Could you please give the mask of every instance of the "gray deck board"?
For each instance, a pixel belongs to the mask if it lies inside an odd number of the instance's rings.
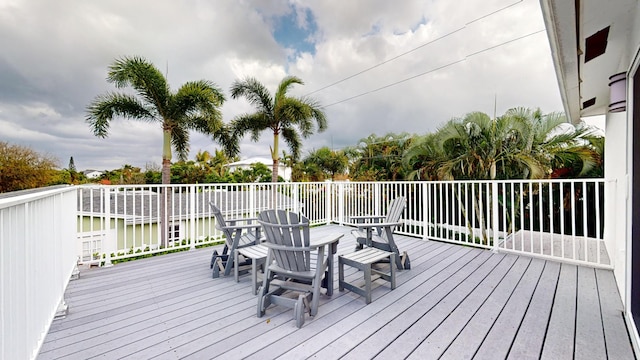
[[[574,265],[569,265],[563,264],[560,271],[551,316],[548,325],[543,348],[542,356],[551,359],[573,359],[574,355],[575,324],[576,314],[577,280],[577,267]]]
[[[208,264],[213,247],[124,263],[108,268],[82,270],[80,279],[71,282],[65,293],[70,312],[67,318],[54,321],[39,354],[39,359],[88,359],[92,358],[163,359],[223,359],[321,358],[325,359],[400,358],[434,359],[439,358],[530,358],[559,359],[569,357],[588,358],[634,359],[622,315],[622,306],[611,271],[585,268],[548,261],[402,236],[398,236],[398,247],[410,254],[412,269],[397,272],[397,288],[391,292],[387,282],[375,281],[371,304],[366,305],[363,298],[349,291],[337,292],[337,267],[333,297],[322,295],[318,316],[307,319],[302,329],[297,329],[290,309],[270,307],[263,318],[256,318],[256,297],[252,295],[248,276],[237,283],[231,277],[212,279]],[[312,228],[313,237],[338,232],[346,234],[339,244],[338,255],[354,251],[355,240],[349,233],[351,228],[331,225]],[[349,282],[361,279],[362,273],[348,266],[344,274]]]
[[[472,284],[468,279],[474,280],[474,273],[487,274],[482,271],[483,266],[488,269],[487,262],[491,257],[490,253],[483,251],[448,277],[446,281],[436,287],[426,296],[409,308],[385,327],[383,332],[378,331],[369,341],[362,344],[361,351],[368,350],[376,351],[375,357],[381,359],[389,358],[397,354],[401,358],[408,356],[414,348],[418,346],[422,341],[444,317],[453,310],[456,301],[460,300],[460,296],[467,294]],[[351,352],[356,357],[360,351],[356,350]],[[425,327],[425,331],[422,335],[422,327]]]
[[[594,268],[578,267],[578,283],[577,306],[575,348],[575,359],[599,359],[606,358],[606,354],[600,307],[600,300],[598,294]]]
[[[478,359],[488,359],[505,358],[509,355],[510,346],[519,329],[541,274],[544,268],[545,261],[537,259],[533,259],[496,320],[474,357]]]
[[[517,258],[516,256],[505,256],[482,281],[451,313],[444,321],[437,325],[437,328],[429,334],[425,341],[411,353],[410,358],[417,358],[421,359],[430,358],[436,358],[440,357],[457,336],[458,334],[478,311],[505,276],[513,265]]]
[[[597,269],[596,273],[603,325],[604,334],[606,341],[607,349],[607,356],[612,359],[628,359],[633,357],[632,349],[629,349],[626,345],[629,341],[629,335],[624,325],[625,321],[623,315],[623,307],[617,287],[615,285],[615,280],[612,272]]]
[[[529,266],[531,259],[520,256],[510,269],[510,270],[472,318],[464,327],[442,355],[441,359],[471,359],[480,346],[489,332],[521,278],[524,272]]]
[[[532,298],[519,330],[510,350],[508,358],[513,360],[528,359],[538,359],[543,347],[547,324],[550,316],[553,303],[553,296],[557,284],[560,267],[560,263],[550,262],[546,262],[545,267]],[[536,353],[535,348],[540,350]]]

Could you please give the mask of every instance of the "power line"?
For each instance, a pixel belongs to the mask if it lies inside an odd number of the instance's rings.
[[[514,39],[509,40],[499,44],[481,50],[465,56],[465,58],[454,61],[441,66],[413,76],[394,82],[372,90],[338,101],[325,106],[325,108],[358,98],[396,85],[428,74],[437,71],[454,65],[464,61],[468,58],[476,55],[505,45],[528,37],[546,31],[543,29],[522,36]]]
[[[466,26],[503,11],[522,2],[524,0],[519,0],[504,7],[474,19],[467,23],[463,26],[441,36],[435,39],[420,45],[396,56],[391,58],[365,69],[332,83],[306,94],[306,96],[316,93],[351,79],[381,66],[420,49],[426,46],[446,38],[466,28]]]
[[[516,5],[522,2],[524,0],[520,0],[516,2],[506,6],[488,14],[484,15],[469,22],[465,24],[465,26],[473,23],[483,19],[500,12]]]
[[[335,82],[313,91],[306,95],[310,95],[319,92],[328,88],[336,85],[360,75],[397,59],[408,54],[428,45],[434,43],[438,41],[454,34],[464,29],[464,27],[461,27],[442,36],[419,46],[382,62],[365,69]]]

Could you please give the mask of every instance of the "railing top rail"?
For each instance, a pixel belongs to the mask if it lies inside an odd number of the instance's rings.
[[[0,209],[6,208],[20,204],[48,197],[52,195],[74,191],[78,188],[76,186],[62,185],[64,186],[59,186],[43,188],[0,194]]]
[[[277,183],[268,182],[264,183],[209,183],[187,184],[120,184],[114,185],[88,184],[80,185],[77,187],[88,188],[94,188],[117,189],[121,188],[125,189],[138,188],[162,188],[171,187],[171,188],[195,186],[202,187],[232,187],[255,186],[271,186],[269,185],[287,186],[296,184],[313,185],[323,185],[327,182],[279,182]]]
[[[612,180],[601,178],[577,178],[573,179],[519,179],[497,180],[439,180],[435,181],[427,180],[397,181],[359,181],[337,182],[333,183],[362,184],[371,184],[375,183],[386,184],[420,184],[424,183],[429,184],[440,184],[463,183],[473,184],[502,183],[561,183],[574,182],[578,183],[587,182],[612,182]]]

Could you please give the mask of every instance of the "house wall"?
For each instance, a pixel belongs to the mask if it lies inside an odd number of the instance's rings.
[[[627,136],[627,148],[630,155],[627,162],[629,177],[628,195],[626,201],[627,226],[626,231],[627,247],[626,268],[626,292],[623,298],[625,305],[625,313],[636,353],[640,353],[640,336],[638,332],[640,325],[640,248],[640,199],[640,158],[638,158],[640,151],[640,112],[640,39],[636,38],[637,42],[635,56],[629,71],[627,105],[627,123],[630,130]],[[640,24],[637,17],[635,25]]]
[[[158,250],[160,242],[160,236],[157,222],[130,224],[126,224],[124,219],[109,219],[110,226],[106,226],[105,222],[102,218],[94,216],[84,216],[79,218],[77,228],[79,241],[95,241],[99,236],[102,242],[99,252],[120,253],[126,253],[133,248],[136,252],[140,247],[143,251],[147,246],[152,250]],[[198,218],[192,223],[191,219],[173,221],[179,226],[179,240],[192,239],[200,241],[212,241],[220,237],[221,232],[215,229],[215,221],[211,218]],[[78,249],[83,249],[82,244],[79,244]]]
[[[607,182],[606,205],[607,209],[606,214],[626,214],[627,181],[627,141],[605,141],[605,178]],[[627,218],[623,216],[605,216],[605,242],[614,266],[614,273],[621,296],[624,300],[626,275],[625,267],[626,263],[626,238]],[[606,118],[606,139],[625,139],[629,130],[627,122],[627,112],[609,113]]]

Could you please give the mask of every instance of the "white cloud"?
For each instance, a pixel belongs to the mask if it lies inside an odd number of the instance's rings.
[[[562,110],[546,35],[542,33],[475,55],[458,64],[445,66],[473,53],[544,28],[538,1],[475,0],[453,1],[440,0],[395,2],[384,0],[282,0],[266,2],[257,0],[186,1],[118,0],[92,2],[32,0],[20,1],[0,0],[0,38],[4,40],[0,65],[0,140],[30,145],[36,150],[52,153],[65,165],[71,155],[79,168],[112,169],[126,163],[142,167],[148,162],[160,163],[161,133],[158,125],[118,119],[114,121],[108,139],[94,138],[85,120],[85,106],[97,95],[115,89],[105,80],[108,65],[116,58],[126,55],[142,55],[166,72],[173,90],[189,80],[208,79],[219,85],[229,97],[222,109],[225,121],[230,121],[238,114],[252,110],[245,100],[230,100],[228,91],[234,79],[255,76],[272,91],[286,74],[299,75],[306,83],[293,89],[295,95],[305,95],[461,28],[458,32],[346,81],[313,94],[322,104],[329,105],[411,77],[415,78],[327,108],[329,129],[306,140],[303,152],[326,145],[336,148],[352,145],[372,133],[400,132],[421,133],[433,130],[448,119],[476,110],[493,114],[496,98],[498,115],[515,106],[540,107],[546,112]],[[274,19],[289,12],[295,3],[299,21],[307,9],[314,15],[318,30],[312,37],[316,43],[315,55],[304,51],[293,58],[291,50],[282,48],[273,37]],[[265,131],[260,142],[252,143],[247,136],[242,143],[242,156],[268,156],[272,135]],[[210,138],[193,133],[191,140],[192,155],[199,150],[212,150],[218,147]],[[516,4],[475,22],[469,22],[511,4]]]

